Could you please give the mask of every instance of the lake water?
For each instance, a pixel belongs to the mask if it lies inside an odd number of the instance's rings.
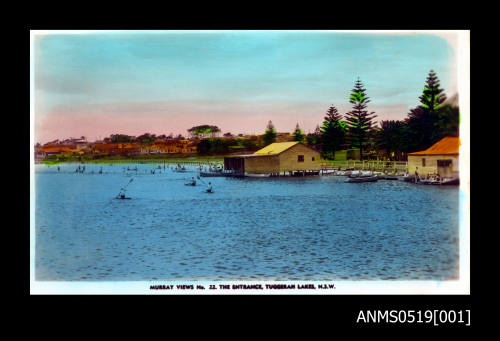
[[[273,178],[200,178],[196,187],[184,186],[187,181],[198,174],[193,168],[188,173],[175,173],[169,168],[150,174],[155,165],[139,165],[138,172],[126,170],[127,165],[102,165],[104,174],[97,174],[101,165],[86,165],[85,174],[75,173],[75,164],[63,164],[59,174],[56,166],[35,165],[36,200],[35,225],[35,279],[43,281],[186,280],[349,280],[392,279],[405,280],[458,279],[459,250],[458,227],[459,188],[452,186],[424,186],[398,181],[380,181],[373,183],[345,183],[345,177],[330,176]],[[129,182],[134,179],[126,189],[132,200],[113,200],[121,188]],[[212,182],[214,194],[204,193],[205,185],[201,182]]]

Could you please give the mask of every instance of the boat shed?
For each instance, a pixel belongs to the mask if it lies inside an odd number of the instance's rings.
[[[299,142],[283,142],[279,143],[273,143],[259,150],[253,154],[243,155],[228,156],[224,158],[224,169],[233,171],[238,174],[253,175],[251,174],[288,175],[293,175],[298,173],[304,175],[313,172],[319,172],[321,165],[319,158],[319,152]]]
[[[460,141],[459,137],[453,137],[449,136],[444,138],[426,150],[408,154],[408,168],[409,174],[414,174],[416,169],[420,177],[432,174],[438,174],[442,177],[446,177],[459,178],[459,153]]]

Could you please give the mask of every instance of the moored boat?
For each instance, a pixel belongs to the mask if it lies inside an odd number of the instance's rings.
[[[442,179],[440,184],[443,185],[459,185],[459,178],[446,178]]]
[[[439,185],[442,183],[439,180],[435,179],[419,179],[418,184],[427,185]]]
[[[357,177],[349,177],[346,181],[346,182],[353,183],[370,182],[374,182],[378,181],[378,177],[376,176],[361,176]]]

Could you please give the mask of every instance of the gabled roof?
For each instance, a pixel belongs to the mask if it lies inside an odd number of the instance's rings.
[[[407,154],[409,155],[444,155],[459,154],[460,141],[459,137],[446,137],[441,140],[426,150],[412,153]]]
[[[279,154],[292,147],[299,143],[298,141],[293,141],[295,142],[289,142],[273,143],[255,152],[254,155],[275,155]]]

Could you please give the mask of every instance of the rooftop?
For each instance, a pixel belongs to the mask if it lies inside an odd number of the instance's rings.
[[[289,142],[273,143],[255,152],[254,155],[275,155],[279,154],[288,149],[294,146],[300,142],[295,141],[293,142]]]
[[[409,155],[444,155],[459,154],[460,141],[459,137],[446,137],[441,140],[426,150],[412,153],[407,154]]]

